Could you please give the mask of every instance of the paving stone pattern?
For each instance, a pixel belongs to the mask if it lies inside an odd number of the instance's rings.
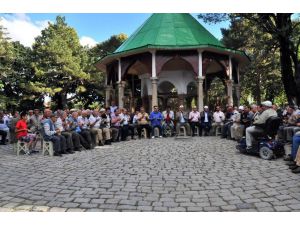
[[[49,212],[89,211],[93,212],[110,211],[170,211],[174,212],[201,211],[300,211],[300,189],[299,176],[291,173],[281,159],[266,161],[254,156],[243,155],[235,150],[235,142],[214,137],[195,137],[188,139],[177,140],[173,138],[129,141],[125,142],[115,143],[111,146],[105,146],[98,149],[83,151],[61,157],[51,157],[38,154],[17,156],[13,153],[12,146],[0,146],[0,211],[32,211]]]

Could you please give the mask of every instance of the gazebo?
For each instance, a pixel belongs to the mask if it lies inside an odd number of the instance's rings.
[[[239,105],[240,95],[240,69],[249,63],[249,59],[244,52],[227,48],[198,22],[194,17],[189,14],[179,14],[171,13],[169,14],[152,14],[119,48],[113,53],[108,55],[96,62],[95,66],[100,70],[106,73],[106,98],[105,102],[108,106],[113,99],[120,107],[134,108],[143,105],[150,111],[153,105],[158,105],[161,109],[173,103],[177,106],[181,103],[190,109],[191,103],[194,100],[198,106],[200,112],[203,110],[204,98],[204,90],[207,90],[214,79],[218,77],[223,82],[225,96],[219,96],[225,98],[228,105]]]

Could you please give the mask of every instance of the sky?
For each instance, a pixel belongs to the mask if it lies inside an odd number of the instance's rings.
[[[54,22],[57,15],[65,16],[68,25],[75,28],[80,39],[80,44],[92,47],[98,43],[106,40],[111,36],[117,34],[124,33],[129,36],[152,14],[146,13],[79,13],[60,14],[50,13],[42,13],[20,14],[8,14],[0,13],[0,23],[7,29],[7,33],[13,41],[19,41],[24,45],[30,47],[34,41],[34,38],[38,36],[43,29],[47,27],[48,22]],[[221,28],[227,28],[229,25],[229,21],[214,25],[205,24],[197,19],[201,24],[213,34],[217,38],[222,39]],[[191,14],[196,18],[197,18],[197,14]]]

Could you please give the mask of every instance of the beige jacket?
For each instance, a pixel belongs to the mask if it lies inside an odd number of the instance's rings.
[[[254,120],[253,125],[264,125],[266,123],[267,119],[268,119],[273,116],[278,116],[276,111],[274,109],[270,108],[264,111],[260,114],[256,116]]]

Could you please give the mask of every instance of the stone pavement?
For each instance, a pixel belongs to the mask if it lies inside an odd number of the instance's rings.
[[[266,161],[254,156],[243,155],[235,150],[235,142],[214,137],[194,137],[186,140],[177,140],[173,138],[129,141],[125,142],[115,143],[111,146],[105,146],[98,149],[79,152],[61,157],[50,157],[39,154],[15,156],[10,146],[0,146],[0,211],[164,211],[300,211],[300,189],[299,176],[291,173],[281,159]]]

